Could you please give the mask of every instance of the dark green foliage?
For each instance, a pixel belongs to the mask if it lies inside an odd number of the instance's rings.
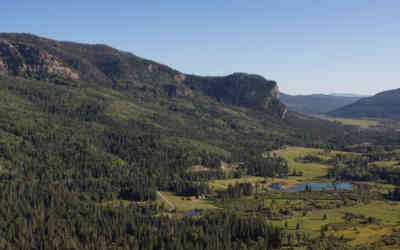
[[[289,173],[289,168],[286,160],[280,157],[272,156],[263,157],[262,155],[256,154],[252,157],[251,157],[243,163],[243,167],[248,170],[248,174],[253,176],[268,177],[287,177]]]
[[[388,198],[395,201],[400,201],[400,186],[397,186],[394,190],[387,195]]]
[[[325,231],[322,230],[322,227],[321,230],[321,238],[319,239],[313,240],[311,244],[306,248],[309,250],[334,250],[338,249],[343,250],[349,250],[356,249],[346,244],[345,240],[335,237],[331,235],[329,237],[325,237]]]
[[[264,249],[279,248],[282,243],[281,238],[282,230],[268,224],[262,219],[255,217],[240,217],[234,214],[222,213],[209,214],[199,219],[192,219],[188,218],[183,220],[171,219],[161,216],[155,216],[157,206],[143,207],[136,206],[133,202],[129,207],[120,206],[115,208],[84,204],[78,199],[76,194],[70,191],[62,185],[50,185],[45,182],[34,184],[7,182],[2,181],[0,199],[2,203],[0,210],[0,247],[4,249],[130,249],[217,249],[240,249],[241,244]]]
[[[341,117],[356,118],[380,118],[398,120],[400,119],[400,89],[396,89],[379,93],[374,96],[368,98],[364,98],[354,103],[329,113],[329,115]]]
[[[228,188],[226,191],[220,192],[220,196],[225,199],[227,198],[231,198],[236,199],[240,198],[243,196],[249,196],[253,194],[253,189],[254,191],[253,185],[250,183],[237,183],[234,185],[230,184],[229,183]]]
[[[336,158],[335,165],[328,170],[328,176],[335,178],[338,180],[368,181],[377,181],[396,185],[400,185],[400,169],[395,167],[388,167],[384,168],[369,164],[369,161],[373,161],[375,157],[367,157],[371,155],[369,152],[366,156],[359,156],[357,157],[341,155],[337,155]]]
[[[322,160],[320,157],[310,154],[307,155],[299,159],[295,159],[304,163],[319,163],[323,162],[323,158]]]

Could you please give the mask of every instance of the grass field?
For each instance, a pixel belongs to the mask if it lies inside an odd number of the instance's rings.
[[[216,209],[217,207],[213,205],[210,201],[206,200],[192,200],[194,201],[188,200],[183,200],[183,197],[172,194],[174,193],[168,192],[162,192],[163,195],[170,201],[176,205],[176,208],[177,212],[182,212],[186,211],[199,210]]]
[[[248,176],[236,179],[235,179],[213,180],[208,183],[212,189],[213,188],[215,190],[225,190],[227,189],[229,184],[234,185],[237,183],[254,183],[265,180],[261,177]]]
[[[284,227],[286,222],[290,231],[296,231],[296,224],[300,225],[299,231],[309,234],[312,238],[320,236],[321,226],[328,225],[327,235],[343,236],[353,246],[373,243],[382,240],[382,236],[392,235],[395,230],[400,230],[400,202],[395,202],[375,200],[368,204],[364,204],[355,202],[344,206],[341,200],[332,199],[331,195],[327,195],[326,199],[314,200],[305,193],[293,199],[276,191],[267,191],[268,198],[264,200],[265,208],[275,207],[277,211],[287,208],[294,213],[285,216],[279,220],[273,220],[271,223]],[[290,176],[286,178],[265,178],[249,176],[238,179],[215,180],[208,183],[215,190],[225,190],[230,184],[250,182],[254,183],[266,180],[265,188],[272,182],[279,182],[282,186],[286,187],[312,180],[319,182],[329,181],[326,177],[327,169],[331,166],[327,163],[305,163],[297,159],[309,155],[318,156],[324,162],[331,159],[337,154],[358,154],[338,151],[326,151],[322,149],[298,147],[288,147],[272,152],[286,159],[291,170],[302,171],[304,176]],[[219,203],[218,207],[237,211],[245,214],[249,211],[256,211],[260,201],[251,196]],[[393,185],[370,182],[351,182],[361,184],[369,184],[371,192],[377,192],[385,193],[393,189]],[[191,201],[183,201],[179,198],[171,197],[180,207],[181,211],[197,209],[202,207]],[[382,167],[390,167],[398,165],[399,161],[382,161],[372,163]],[[344,217],[345,213],[351,213],[357,216],[362,216],[347,222]],[[214,206],[203,201],[206,209]],[[374,217],[373,222],[367,222],[369,217]],[[303,215],[304,208],[308,210],[307,215]]]
[[[279,150],[273,151],[273,152],[287,160],[288,164],[291,169],[296,169],[296,171],[302,171],[304,176],[295,178],[300,179],[310,179],[327,175],[327,169],[330,166],[317,163],[304,163],[294,160],[299,157],[303,157],[310,154],[312,155],[316,155],[322,158],[326,158],[330,155],[323,155],[323,150],[321,149],[310,148],[298,147],[289,147]]]
[[[325,152],[321,149],[312,148],[296,147],[286,147],[285,149],[277,150],[272,152],[286,159],[291,170],[296,169],[296,171],[302,171],[304,176],[290,176],[287,178],[266,178],[267,183],[277,182],[281,183],[281,187],[288,187],[296,184],[301,183],[315,179],[318,179],[319,182],[323,182],[325,180],[324,178],[327,174],[327,170],[330,166],[325,164],[315,163],[303,163],[295,160],[296,158],[303,157],[310,154],[317,156],[325,160],[329,160],[337,154],[349,154],[345,152],[335,151]],[[223,190],[227,189],[229,184],[242,183],[254,183],[259,182],[264,180],[265,178],[261,177],[248,176],[237,179],[214,180],[209,182],[210,187],[216,190]]]
[[[363,204],[350,207],[344,207],[332,209],[311,210],[305,217],[300,213],[290,219],[274,222],[275,224],[283,226],[287,221],[289,230],[295,230],[297,224],[300,224],[300,231],[308,233],[313,237],[319,236],[320,232],[321,226],[328,224],[334,224],[340,228],[336,231],[329,227],[328,234],[334,234],[338,236],[344,235],[345,238],[352,239],[351,243],[352,245],[363,244],[377,241],[381,235],[388,235],[392,233],[392,229],[397,226],[400,221],[400,202],[391,202],[375,201],[367,205]],[[382,221],[375,224],[354,224],[344,220],[344,214],[347,212],[367,217],[373,217]],[[325,220],[323,218],[325,214],[328,216]]]
[[[339,122],[345,125],[349,125],[358,126],[362,128],[367,128],[376,126],[380,124],[380,122],[375,120],[357,119],[342,118],[338,118],[323,116],[319,116],[317,117],[323,119],[328,120],[334,122]]]
[[[378,166],[379,167],[400,167],[400,162],[398,161],[376,161],[378,162],[373,162],[370,164],[374,164]]]

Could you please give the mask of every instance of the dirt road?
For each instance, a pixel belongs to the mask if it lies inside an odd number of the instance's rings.
[[[172,211],[176,210],[176,207],[174,203],[169,200],[159,191],[157,191],[157,195],[165,202],[167,203],[170,208],[169,210]]]

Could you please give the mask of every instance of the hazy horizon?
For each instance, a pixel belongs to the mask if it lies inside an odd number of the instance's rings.
[[[53,39],[89,43],[102,43],[170,66],[185,73],[203,75],[226,75],[235,72],[242,72],[258,74],[278,82],[281,91],[288,94],[345,93],[372,95],[386,90],[398,88],[399,73],[397,67],[399,63],[400,22],[397,16],[400,3],[392,0],[382,2],[357,0],[316,3],[312,1],[290,2],[254,2],[230,1],[172,2],[154,1],[150,3],[117,3],[106,1],[71,1],[62,3],[45,0],[40,2],[24,1],[3,3],[3,14],[0,18],[3,28],[0,32],[25,32]]]

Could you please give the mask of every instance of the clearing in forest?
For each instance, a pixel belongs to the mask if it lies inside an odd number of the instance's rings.
[[[163,196],[172,203],[176,206],[176,211],[179,212],[191,211],[195,210],[199,210],[216,209],[217,207],[212,204],[209,200],[200,200],[198,199],[194,200],[190,200],[184,199],[188,197],[180,196],[178,196],[170,192],[162,192]]]
[[[320,158],[326,160],[330,159],[334,154],[334,152],[329,152],[325,153],[322,149],[311,148],[297,147],[287,147],[283,149],[271,152],[287,160],[289,167],[293,172],[294,168],[297,171],[302,171],[303,175],[301,179],[310,179],[318,177],[323,177],[327,175],[327,170],[330,166],[326,164],[312,162],[308,163],[303,162],[299,159],[306,157],[308,155],[316,156]]]

